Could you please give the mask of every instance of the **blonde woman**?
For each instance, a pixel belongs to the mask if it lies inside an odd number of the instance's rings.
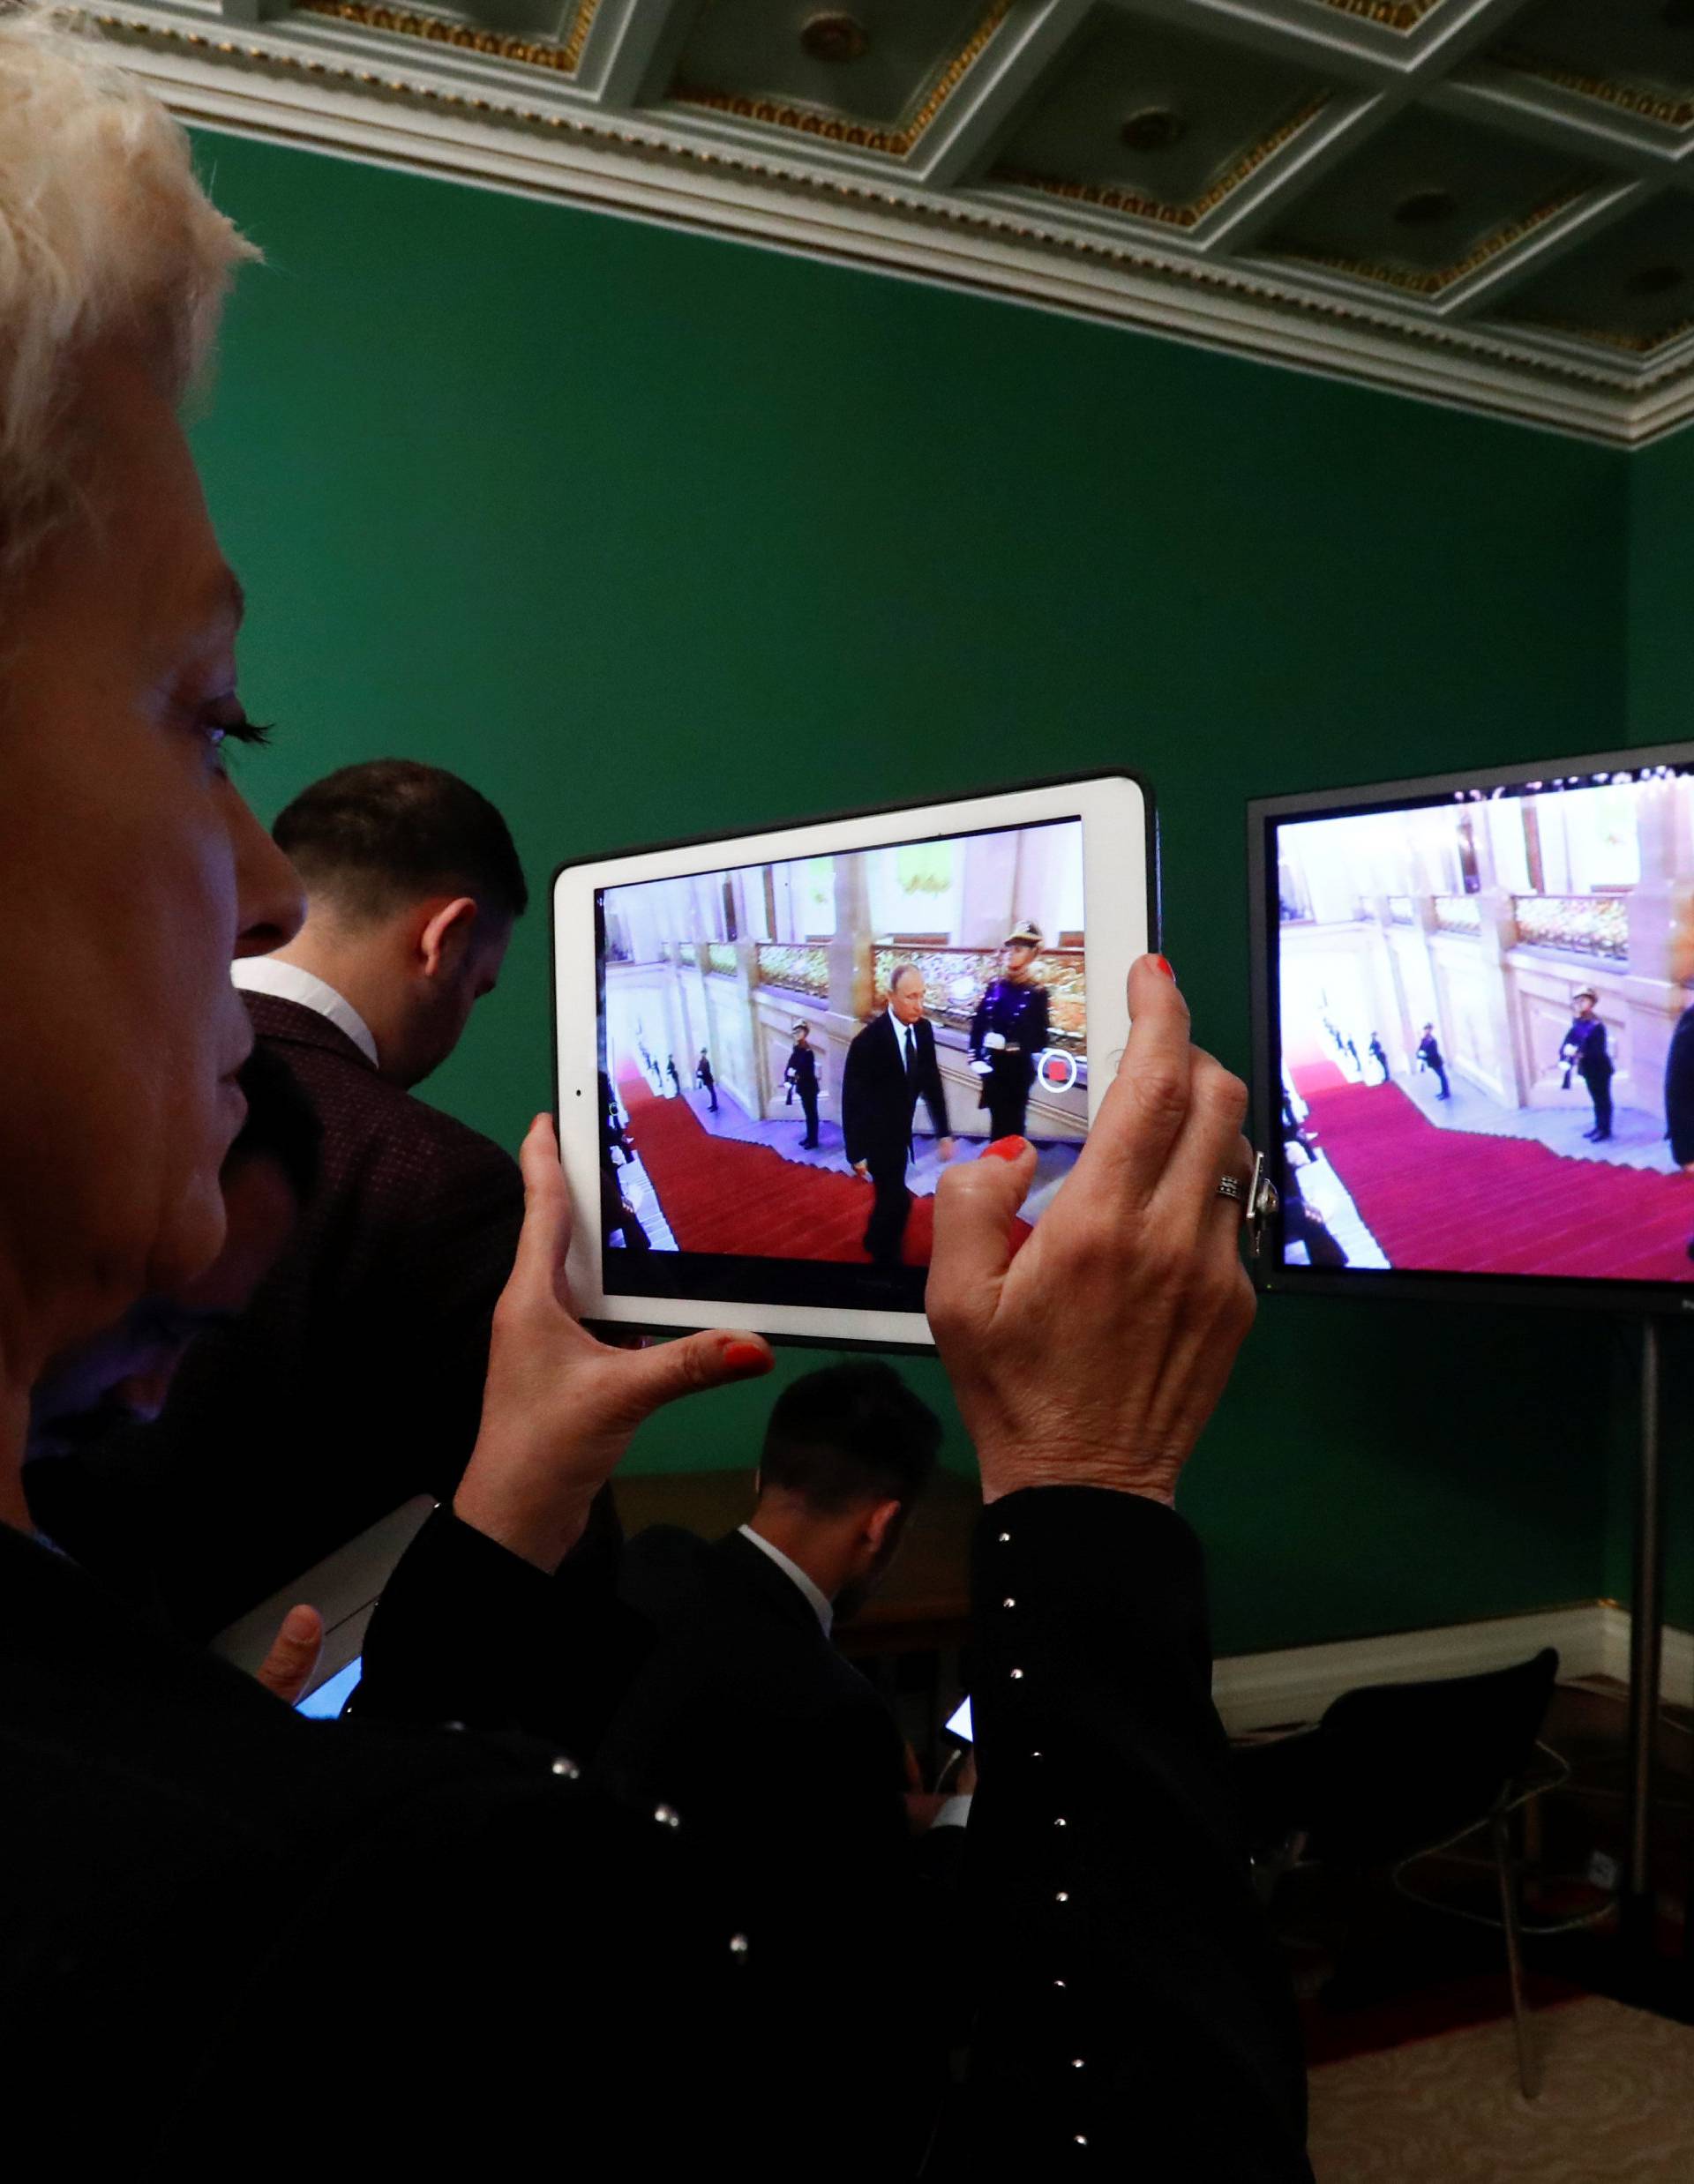
[[[762,1342],[712,1332],[643,1351],[605,1350],[573,1320],[559,1275],[571,1215],[547,1120],[525,1142],[526,1228],[497,1323],[480,1440],[453,1505],[431,1519],[378,1619],[394,1708],[444,1727],[304,1724],[245,1678],[153,1632],[30,1536],[19,1476],[30,1387],[47,1358],[209,1264],[221,1242],[218,1167],[240,1124],[247,1032],[229,964],[284,942],[302,916],[298,885],[229,779],[228,748],[251,735],[236,689],[240,590],[220,552],[175,408],[211,339],[227,279],[249,251],[199,191],[180,132],[104,56],[34,11],[0,16],[0,2006],[8,2174],[209,2180],[381,2174],[652,2176],[732,2158],[745,2175],[899,2174],[880,2142],[874,1989],[834,1978],[866,1938],[839,1936],[811,1992],[770,1993],[755,1928],[692,1859],[686,1813],[619,1806],[568,1748],[498,1732],[587,1722],[603,1694],[615,1618],[570,1558],[588,1507],[644,1414],[674,1395],[767,1369]],[[984,2149],[1045,2177],[1085,2141],[1153,2174],[1302,2178],[1300,2078],[1278,1984],[1233,1842],[1206,1675],[1197,1547],[1167,1505],[1252,1313],[1236,1250],[1241,1088],[1193,1048],[1175,985],[1150,961],[1135,970],[1132,1052],[1074,1178],[1009,1268],[1008,1225],[1034,1168],[1027,1147],[950,1177],[939,1216],[931,1309],[982,1469],[980,1931],[1002,1938],[982,2005],[984,2068],[968,2118]],[[1121,1859],[1125,1828],[1166,1841],[1174,1859]]]

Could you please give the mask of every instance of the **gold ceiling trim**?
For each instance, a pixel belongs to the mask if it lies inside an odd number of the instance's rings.
[[[1349,258],[1344,255],[1292,249],[1274,250],[1271,255],[1339,272],[1420,296],[1435,297],[1546,224],[1586,194],[1587,184],[1565,189],[1486,238],[1463,257],[1446,266],[1420,272],[1400,266]]]
[[[1145,197],[1132,190],[1053,176],[1009,166],[995,167],[992,179],[1032,189],[1055,197],[1186,229],[1193,228],[1299,132],[1330,102],[1331,93],[1323,91],[1308,100],[1292,117],[1241,155],[1198,197],[1182,205]]]
[[[1498,363],[1503,350],[1514,363],[1553,379],[1615,391],[1615,382],[1571,361],[1514,350],[1497,340],[1471,339],[1462,326],[1405,323],[1345,299],[1293,295],[1212,263],[1176,264],[1123,245],[1053,230],[971,206],[920,201],[895,190],[873,188],[840,178],[776,167],[742,153],[670,143],[561,111],[544,112],[510,102],[379,74],[372,71],[109,12],[83,17],[116,41],[158,47],[184,46],[203,55],[286,75],[336,81],[401,101],[449,108],[539,136],[567,136],[661,165],[691,163],[906,214],[921,222],[952,226],[1037,244],[1061,256],[1072,256],[1231,296],[1241,296],[1295,316],[1376,327],[1410,342]]]
[[[1441,4],[1443,0],[1324,0],[1324,4],[1339,11],[1402,33],[1413,30]]]
[[[1591,75],[1550,60],[1525,49],[1508,45],[1495,49],[1489,56],[1500,67],[1539,79],[1586,99],[1609,105],[1668,127],[1684,131],[1694,120],[1694,93],[1674,96]]]
[[[802,104],[711,91],[677,83],[667,95],[675,101],[790,130],[851,147],[899,157],[910,153],[952,95],[1010,11],[1012,0],[993,0],[964,46],[948,63],[910,120],[899,128],[887,129]]]
[[[1511,321],[1526,328],[1558,333],[1608,347],[1638,357],[1648,358],[1694,331],[1694,314],[1676,322],[1660,334],[1650,336],[1599,328],[1556,317],[1533,317],[1520,313]]]
[[[581,0],[564,40],[521,37],[465,25],[448,19],[379,4],[379,0],[292,0],[297,11],[324,16],[378,30],[566,73],[574,73],[601,0]]]

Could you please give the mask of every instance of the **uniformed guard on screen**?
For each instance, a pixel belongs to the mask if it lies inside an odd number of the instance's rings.
[[[1593,988],[1583,988],[1573,995],[1574,1019],[1561,1047],[1561,1058],[1566,1064],[1564,1081],[1568,1087],[1572,1072],[1581,1076],[1593,1104],[1594,1125],[1582,1134],[1590,1141],[1605,1141],[1612,1136],[1613,1106],[1611,1083],[1614,1069],[1604,1026],[1596,1014],[1598,995]]]
[[[1416,1050],[1416,1057],[1419,1066],[1435,1073],[1441,1088],[1436,1096],[1439,1100],[1449,1100],[1451,1096],[1445,1064],[1432,1023],[1425,1023],[1422,1028],[1422,1036]]]
[[[989,985],[975,1013],[969,1039],[974,1065],[981,1079],[979,1105],[988,1111],[993,1138],[1024,1135],[1028,1096],[1036,1074],[1037,1058],[1049,1042],[1049,1006],[1046,988],[1032,976],[1032,967],[1045,939],[1040,927],[1025,921],[1008,935],[1003,946],[1001,975]]]
[[[809,1025],[798,1021],[792,1026],[793,1044],[784,1073],[789,1088],[788,1099],[798,1096],[806,1120],[806,1131],[800,1141],[801,1149],[813,1149],[819,1146],[819,1093],[816,1052],[809,1046]]]

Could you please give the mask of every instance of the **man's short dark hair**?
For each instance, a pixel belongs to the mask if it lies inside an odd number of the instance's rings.
[[[760,1462],[761,1488],[776,1487],[798,1495],[820,1514],[837,1515],[862,1501],[896,1500],[909,1506],[920,1496],[933,1472],[941,1440],[941,1422],[888,1365],[858,1359],[822,1369],[796,1380],[780,1394],[770,1414]]]
[[[256,1046],[238,1073],[238,1083],[248,1103],[248,1115],[224,1159],[226,1171],[252,1160],[268,1159],[279,1165],[301,1209],[307,1206],[319,1173],[322,1126],[312,1104],[286,1061],[262,1044]]]
[[[514,922],[528,906],[528,889],[512,836],[499,812],[481,793],[450,772],[416,761],[390,758],[343,767],[304,790],[278,815],[273,836],[299,871],[310,895],[322,894],[345,916],[363,923],[383,917],[422,898],[437,894],[467,894],[482,912]]]

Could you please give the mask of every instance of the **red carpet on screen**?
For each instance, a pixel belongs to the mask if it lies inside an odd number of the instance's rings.
[[[771,1148],[713,1136],[686,1099],[657,1096],[638,1073],[627,1073],[619,1081],[619,1093],[629,1116],[632,1137],[679,1249],[693,1252],[869,1264],[861,1243],[873,1203],[872,1185],[856,1177],[786,1160]],[[915,1197],[904,1238],[903,1258],[907,1265],[927,1266],[933,1239],[933,1200]],[[1014,1249],[1032,1232],[1020,1222]]]
[[[1560,1155],[1538,1143],[1437,1127],[1395,1083],[1351,1084],[1330,1060],[1310,1058],[1293,1065],[1295,1084],[1310,1108],[1308,1126],[1393,1268],[1685,1283],[1694,1278],[1685,1248],[1694,1223],[1694,1179]]]

